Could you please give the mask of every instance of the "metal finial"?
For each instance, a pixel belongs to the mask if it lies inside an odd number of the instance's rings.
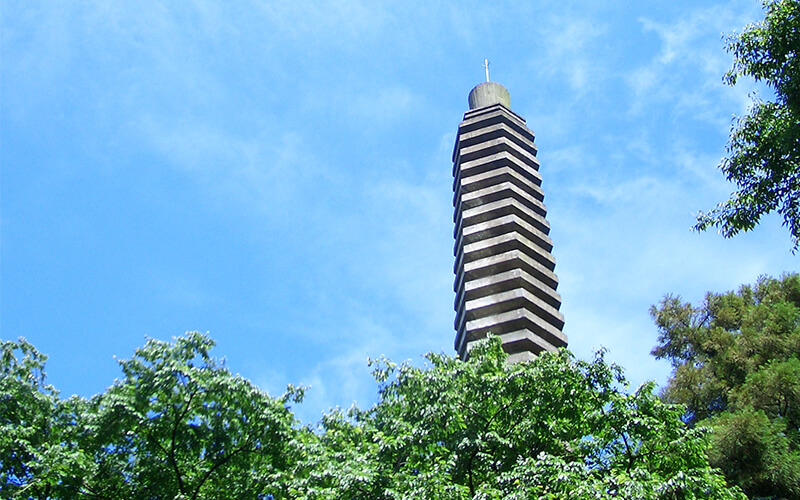
[[[488,82],[490,81],[489,74],[489,63],[488,59],[485,59],[484,62],[485,72],[486,78],[486,82]]]

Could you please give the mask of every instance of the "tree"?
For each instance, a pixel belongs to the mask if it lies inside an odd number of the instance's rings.
[[[736,188],[730,199],[709,212],[699,214],[695,228],[700,231],[717,226],[723,236],[730,237],[740,232],[752,230],[763,215],[777,210],[791,234],[795,252],[800,244],[800,49],[800,3],[796,0],[764,0],[765,18],[762,22],[747,26],[743,32],[729,37],[727,48],[734,56],[733,68],[726,74],[725,81],[734,86],[740,76],[748,76],[771,87],[775,93],[775,102],[754,101],[748,115],[735,120],[727,148],[728,155],[719,167]]]
[[[724,478],[707,464],[703,429],[688,429],[680,419],[683,408],[662,403],[653,393],[653,383],[645,384],[632,394],[624,393],[625,381],[620,368],[605,362],[601,351],[592,362],[575,360],[569,352],[544,353],[531,362],[509,365],[497,337],[472,350],[467,363],[443,354],[427,354],[429,366],[422,368],[380,360],[374,373],[380,385],[380,400],[371,410],[336,412],[323,421],[320,443],[340,469],[329,466],[316,469],[327,472],[306,482],[304,488],[315,493],[300,498],[429,498],[433,499],[504,498],[740,498],[739,490],[726,488]],[[316,460],[327,461],[317,453]]]
[[[299,454],[298,433],[288,403],[302,399],[302,390],[291,389],[281,398],[272,398],[242,377],[232,374],[208,353],[214,342],[195,331],[174,339],[173,343],[151,340],[130,359],[120,362],[125,377],[89,401],[75,397],[61,402],[55,389],[45,383],[44,356],[24,340],[2,343],[0,394],[0,492],[1,498],[118,498],[135,499],[286,498],[288,474]]]
[[[727,487],[723,476],[707,464],[704,429],[687,427],[680,419],[683,408],[661,402],[653,393],[652,382],[627,395],[621,369],[604,361],[602,352],[592,361],[575,360],[569,352],[545,353],[532,362],[508,366],[500,341],[493,337],[472,351],[467,363],[447,355],[429,354],[426,368],[380,360],[374,373],[379,384],[379,401],[370,409],[331,410],[316,428],[298,426],[288,406],[302,397],[302,390],[291,389],[281,398],[272,398],[210,356],[211,340],[202,334],[189,333],[169,343],[151,340],[130,359],[120,362],[125,377],[91,400],[58,400],[56,392],[44,384],[44,358],[27,343],[4,344],[0,406],[4,435],[0,435],[3,497],[64,499],[81,498],[182,499],[248,498],[257,499],[383,499],[598,498],[655,499],[744,498],[739,489]]]
[[[0,498],[69,498],[69,493],[91,465],[91,460],[77,447],[74,418],[81,411],[84,402],[77,397],[62,401],[53,387],[45,383],[44,367],[47,356],[40,353],[22,337],[17,341],[0,341]]]
[[[668,296],[650,310],[659,330],[658,343],[651,353],[659,359],[669,359],[674,372],[662,394],[666,402],[686,405],[685,421],[691,426],[709,426],[712,430],[709,456],[711,464],[722,469],[729,481],[740,486],[748,495],[789,498],[800,497],[800,331],[800,275],[788,274],[778,279],[763,277],[753,286],[742,286],[738,291],[721,294],[709,293],[698,308],[682,302],[679,297]]]
[[[274,399],[245,379],[232,373],[208,353],[214,342],[195,331],[174,339],[174,344],[150,339],[131,359],[120,361],[124,376],[104,393],[92,398],[84,422],[85,434],[83,444],[97,465],[82,485],[82,493],[87,497],[143,499],[158,498],[180,498],[190,500],[202,498],[262,498],[284,496],[288,470],[296,458],[294,418],[288,407],[290,401],[299,401],[303,391],[290,391],[281,398]]]

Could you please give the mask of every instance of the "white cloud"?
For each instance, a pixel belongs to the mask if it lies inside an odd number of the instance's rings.
[[[179,275],[168,269],[152,269],[149,278],[150,282],[159,300],[163,301],[170,307],[193,308],[208,307],[220,299],[208,290],[204,286],[196,276]]]
[[[273,223],[283,221],[312,183],[326,181],[325,164],[318,160],[304,146],[302,137],[288,130],[277,131],[270,128],[249,132],[246,136],[226,130],[206,121],[147,115],[131,128],[143,147],[149,147],[165,160],[166,165],[184,173],[196,181],[203,194],[201,200],[206,203],[258,211]]]
[[[385,126],[400,117],[406,117],[420,108],[423,101],[422,97],[412,92],[408,87],[398,86],[391,86],[378,89],[370,88],[345,88],[338,96],[338,104],[343,108],[353,113],[355,119],[378,127]]]
[[[270,28],[284,32],[297,40],[306,40],[310,38],[312,42],[319,42],[336,44],[345,41],[362,41],[382,32],[386,19],[386,14],[379,4],[350,0],[327,0],[311,3],[280,0],[268,2],[256,2],[254,6],[261,9],[270,23]]]
[[[593,45],[596,41],[607,34],[608,29],[607,25],[594,19],[568,16],[551,17],[542,29],[543,49],[545,62],[542,66],[543,72],[550,74],[551,78],[560,79],[565,77],[571,88],[580,95],[586,94],[595,91],[600,87],[600,83],[606,76],[607,69],[594,52]]]
[[[636,205],[641,208],[653,208],[652,203],[674,189],[674,184],[652,176],[645,176],[636,178],[620,183],[609,184],[593,182],[589,184],[576,185],[571,190],[574,194],[587,196],[596,202],[605,205],[624,210],[632,205]]]
[[[252,378],[272,395],[280,395],[288,383],[307,387],[306,398],[302,404],[294,407],[295,414],[303,423],[316,423],[324,413],[335,407],[348,408],[352,403],[362,408],[369,408],[377,399],[377,386],[371,376],[371,369],[368,365],[368,359],[380,357],[383,353],[397,350],[397,346],[406,340],[387,327],[384,323],[385,318],[371,318],[367,311],[355,311],[345,304],[339,310],[336,324],[329,324],[326,330],[317,332],[314,338],[305,338],[304,342],[320,342],[324,344],[324,356],[317,360],[306,358],[301,365],[288,360],[282,360],[283,366],[251,367],[257,374]]]
[[[719,109],[719,101],[728,102],[741,101],[741,90],[732,91],[723,84],[722,77],[731,65],[731,56],[725,52],[722,34],[731,32],[742,25],[754,15],[752,5],[744,6],[738,2],[699,8],[690,11],[675,22],[657,20],[644,17],[638,19],[645,33],[655,33],[660,42],[659,51],[645,64],[632,69],[625,79],[634,96],[628,113],[637,115],[650,112],[654,105],[669,104],[677,111],[694,119],[710,123],[726,132],[728,124],[728,115]]]

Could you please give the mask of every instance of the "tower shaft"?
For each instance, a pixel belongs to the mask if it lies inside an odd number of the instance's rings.
[[[568,344],[562,330],[565,320],[559,310],[562,301],[556,290],[558,284],[549,231],[533,132],[526,127],[525,120],[510,110],[510,100],[507,90],[496,82],[479,84],[470,94],[470,108],[459,127],[453,155],[455,244],[455,347],[462,359],[466,359],[470,347],[490,334],[500,337],[511,362],[529,359],[544,350],[555,350]]]

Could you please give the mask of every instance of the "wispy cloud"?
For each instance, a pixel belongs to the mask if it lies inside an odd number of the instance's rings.
[[[169,269],[153,269],[148,277],[158,299],[162,301],[169,307],[192,308],[208,307],[215,303],[219,298],[207,289],[196,276],[181,275]]]
[[[726,4],[694,9],[675,22],[668,22],[642,17],[639,21],[645,33],[654,33],[660,41],[659,50],[647,63],[633,69],[625,80],[635,96],[628,111],[633,114],[647,113],[654,103],[668,102],[681,113],[726,129],[728,125],[726,113],[720,113],[718,106],[720,99],[731,101],[742,101],[740,92],[731,92],[723,86],[722,76],[731,65],[731,58],[724,50],[724,35],[743,25],[753,15],[743,15],[741,5]]]
[[[608,33],[608,26],[604,23],[593,18],[564,16],[550,18],[543,30],[543,51],[545,55],[542,71],[551,74],[551,77],[562,81],[565,79],[573,91],[581,95],[596,91],[600,87],[600,83],[605,77],[608,69],[597,56],[597,51],[593,49],[593,43]]]
[[[407,87],[394,85],[377,90],[373,88],[347,88],[339,97],[344,108],[353,113],[355,119],[378,127],[390,124],[397,118],[406,117],[413,112],[418,111],[423,103],[422,97],[414,93]]]

